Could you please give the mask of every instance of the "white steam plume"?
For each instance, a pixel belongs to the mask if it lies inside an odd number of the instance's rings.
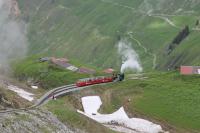
[[[118,52],[121,56],[122,58],[121,73],[124,73],[126,69],[138,72],[142,72],[143,69],[140,63],[138,55],[131,46],[131,43],[126,40],[122,40],[118,42]]]
[[[12,6],[16,6],[17,5],[12,5],[14,1],[15,0],[0,0],[0,69],[8,70],[9,66],[9,62],[12,60],[23,57],[26,53],[27,47],[26,32],[26,28],[25,24],[14,15],[14,11],[12,10]]]

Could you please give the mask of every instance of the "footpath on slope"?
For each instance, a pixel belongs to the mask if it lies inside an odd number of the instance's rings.
[[[149,52],[148,53],[148,49],[144,46],[142,45],[140,41],[133,37],[132,32],[128,32],[127,34],[128,34],[130,38],[134,40],[143,50],[144,48],[144,52],[147,54],[151,55],[153,57],[152,68],[153,69],[157,68],[156,67],[157,58],[156,54]]]
[[[150,12],[145,12],[139,11],[132,7],[127,5],[125,5],[115,2],[108,0],[110,1],[106,0],[101,0],[101,2],[113,4],[113,5],[121,7],[126,8],[133,11],[144,14],[150,17],[158,18],[163,20],[171,26],[178,29],[181,29],[181,27],[176,25],[173,21],[171,21],[168,17],[184,16],[186,15],[169,14],[154,14]],[[190,28],[194,31],[200,31],[200,28]]]

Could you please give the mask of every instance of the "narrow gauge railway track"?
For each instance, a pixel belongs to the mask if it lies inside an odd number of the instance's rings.
[[[109,83],[102,83],[98,84],[90,85],[82,87],[78,87],[74,84],[67,85],[56,88],[52,90],[51,90],[42,96],[41,98],[37,100],[35,104],[31,106],[26,108],[14,109],[1,110],[0,113],[0,114],[7,113],[11,113],[23,111],[29,111],[27,110],[35,109],[43,105],[49,101],[51,98],[52,100],[53,95],[55,98],[58,97],[63,96],[67,94],[75,91],[82,90],[82,89],[97,85],[104,85]],[[111,81],[110,83],[112,83]]]
[[[0,113],[9,113],[22,111],[26,111],[37,108],[43,105],[49,101],[51,99],[65,95],[71,92],[77,91],[86,88],[93,86],[99,85],[100,84],[102,85],[115,82],[124,80],[124,74],[118,74],[117,77],[102,77],[91,79],[84,79],[87,81],[79,81],[75,83],[77,84],[72,84],[59,87],[49,91],[43,95],[40,99],[37,100],[35,104],[31,106],[26,108],[14,109],[1,110]]]
[[[0,114],[5,113],[10,113],[22,111],[27,111],[38,107],[46,103],[47,101],[48,103],[48,100],[52,98],[53,95],[56,95],[56,97],[60,96],[57,94],[63,94],[61,93],[67,91],[65,90],[69,90],[73,91],[74,88],[77,88],[75,84],[71,84],[69,85],[63,86],[56,88],[52,90],[51,90],[45,94],[39,99],[38,100],[34,105],[26,108],[14,109],[1,110],[0,113]]]
[[[38,100],[35,104],[34,106],[33,104],[33,107],[37,107],[43,105],[44,104],[50,99],[54,96],[55,98],[59,96],[59,95],[56,94],[61,93],[67,90],[69,90],[73,91],[74,88],[77,88],[75,84],[71,84],[69,85],[63,86],[56,88],[52,90],[51,90],[45,94],[39,99]]]

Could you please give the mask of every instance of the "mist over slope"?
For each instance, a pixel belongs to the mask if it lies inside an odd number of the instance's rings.
[[[26,31],[25,23],[19,19],[17,19],[17,16],[15,16],[14,12],[11,12],[15,10],[11,10],[13,5],[11,0],[0,0],[0,43],[0,69],[3,68],[4,70],[9,68],[9,62],[12,60],[17,59],[22,57],[26,54],[27,50],[27,46]]]
[[[116,45],[119,41],[119,38],[126,39],[131,42],[133,48],[138,55],[145,70],[150,70],[155,68],[162,69],[174,68],[182,64],[187,65],[197,65],[200,60],[199,49],[198,44],[200,40],[198,36],[199,34],[199,26],[194,24],[199,19],[200,7],[200,2],[197,0],[83,0],[19,0],[19,3],[23,18],[29,25],[28,33],[29,43],[29,54],[41,53],[49,55],[65,56],[81,60],[86,63],[102,67],[110,67],[119,68],[121,65],[121,59]],[[170,54],[166,54],[166,50],[177,35],[187,24],[190,29],[190,35],[179,44]]]

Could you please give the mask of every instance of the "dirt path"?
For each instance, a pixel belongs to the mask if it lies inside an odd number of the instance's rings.
[[[131,32],[126,33],[128,34],[130,38],[137,42],[138,45],[143,49],[144,49],[144,52],[147,53],[148,53],[148,52],[147,48],[142,45],[140,41],[133,37],[133,33]]]
[[[119,3],[108,0],[101,0],[101,2],[105,3],[109,3],[113,5],[118,6],[129,9],[134,10],[136,9],[132,7],[126,5],[120,4]]]
[[[168,18],[164,16],[154,15],[150,14],[148,15],[156,18],[159,18],[163,20],[171,26],[178,29],[180,29],[182,28],[178,26]]]
[[[192,28],[193,31],[200,31],[200,28]]]
[[[152,13],[137,11],[151,17],[159,18],[163,20],[169,24],[171,26],[175,28],[181,29],[180,28],[179,26],[178,26],[168,18],[167,19],[167,15],[168,17],[177,16],[179,15],[175,15],[163,14],[150,14]],[[118,6],[129,9],[136,11],[135,8],[125,5],[117,3],[118,2],[114,2],[105,0],[101,0],[102,2],[107,3],[114,4],[112,5]]]
[[[171,26],[177,29],[181,29],[181,27],[177,25],[172,21],[168,18],[170,17],[185,16],[187,15],[175,14],[154,14],[152,13],[139,11],[134,8],[130,6],[125,5],[117,3],[118,2],[113,2],[110,0],[101,0],[101,2],[113,4],[113,5],[118,6],[132,10],[136,12],[144,14],[150,17],[158,18],[163,20]],[[193,31],[200,31],[200,28],[192,28]]]
[[[152,65],[152,69],[155,69],[157,60],[157,58],[156,54],[149,52],[148,53],[148,49],[143,45],[142,45],[140,41],[133,37],[133,36],[132,32],[128,32],[127,35],[129,35],[130,38],[135,41],[138,45],[139,46],[143,49],[145,50],[143,51],[147,54],[151,55],[153,59]]]

